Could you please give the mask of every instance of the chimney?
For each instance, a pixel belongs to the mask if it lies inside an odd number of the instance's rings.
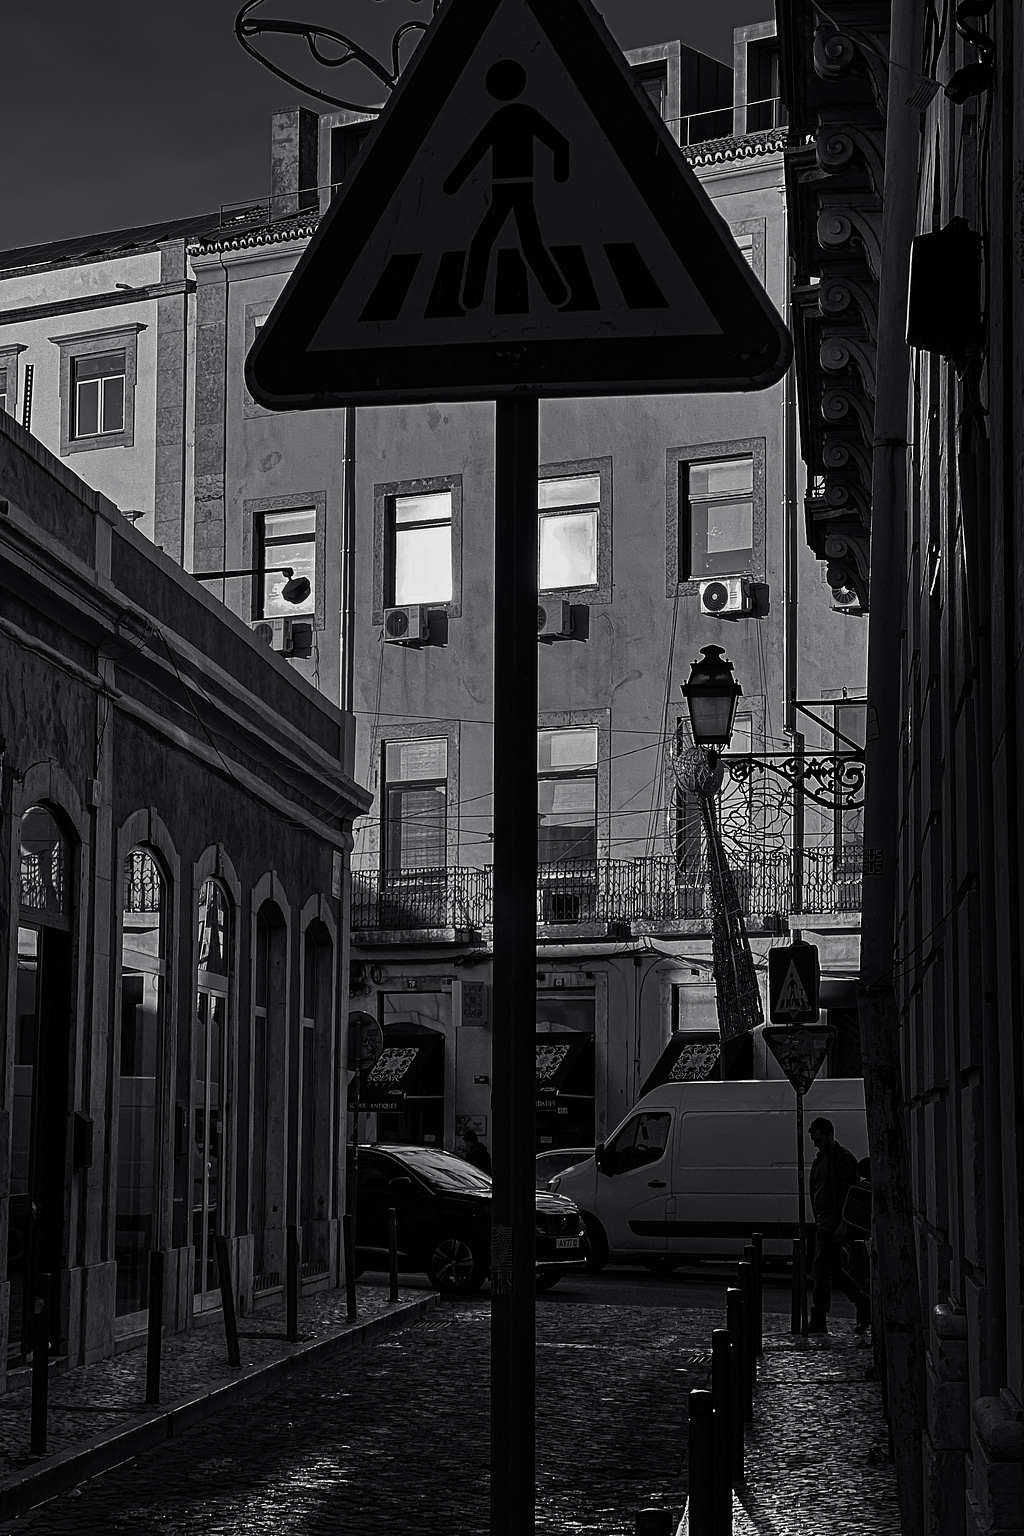
[[[272,124],[271,190],[270,216],[273,220],[292,217],[304,209],[318,209],[318,114],[305,106],[273,113]]]

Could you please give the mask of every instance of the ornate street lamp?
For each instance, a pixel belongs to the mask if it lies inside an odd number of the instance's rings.
[[[712,770],[720,765],[736,783],[747,783],[756,772],[770,772],[782,778],[816,804],[834,811],[854,810],[864,805],[865,764],[863,750],[832,726],[833,734],[850,748],[812,756],[791,753],[725,754],[716,749],[728,746],[734,725],[737,703],[743,692],[721,647],[702,647],[701,658],[694,662],[687,682],[681,689],[687,703],[695,746],[705,750],[707,766]],[[696,769],[691,763],[687,768],[691,778]]]
[[[237,569],[206,572],[190,572],[197,581],[217,580],[235,577],[251,576],[275,573],[283,574],[288,578],[281,589],[279,596],[286,602],[293,605],[304,603],[309,597],[311,592],[311,584],[306,576],[295,577],[293,567],[261,567],[249,569]]]
[[[716,759],[715,748],[728,746],[733,730],[738,700],[743,692],[734,675],[732,664],[725,656],[723,648],[710,644],[701,649],[701,658],[693,663],[688,681],[681,689],[687,703],[695,745],[710,749]]]

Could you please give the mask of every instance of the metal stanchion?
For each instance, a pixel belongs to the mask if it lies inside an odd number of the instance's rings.
[[[48,1374],[51,1288],[50,1274],[41,1272],[36,1275],[32,1322],[32,1340],[33,1354],[31,1386],[30,1455],[45,1456],[47,1447]]]
[[[801,1334],[803,1309],[801,1302],[800,1289],[803,1280],[804,1271],[800,1238],[795,1238],[792,1245],[792,1290],[791,1313],[791,1334]]]
[[[732,1463],[733,1457],[732,1434],[732,1402],[733,1346],[731,1333],[725,1329],[717,1329],[712,1332],[712,1386],[714,1442],[715,1536],[732,1536]]]
[[[743,1298],[743,1343],[742,1347],[744,1392],[744,1419],[749,1422],[753,1417],[753,1397],[756,1374],[756,1363],[753,1344],[753,1276],[751,1263],[743,1260],[738,1266],[739,1288]]]
[[[149,1261],[146,1388],[146,1404],[159,1405],[163,1306],[164,1255],[162,1251],[154,1250],[150,1252]]]
[[[389,1301],[393,1304],[398,1302],[398,1272],[397,1229],[396,1212],[394,1208],[387,1208],[387,1216],[389,1263]]]
[[[240,1365],[240,1357],[233,1285],[228,1252],[227,1236],[217,1235],[215,1239],[215,1245],[220,1284],[228,1363],[236,1367]]]
[[[355,1253],[352,1214],[346,1213],[342,1217],[347,1314],[347,1320],[354,1321],[357,1317],[357,1307],[355,1273]]]
[[[713,1397],[710,1391],[695,1389],[689,1392],[688,1459],[689,1488],[688,1493],[688,1524],[689,1536],[715,1536],[715,1487],[713,1467],[714,1450]]]
[[[286,1227],[286,1276],[286,1329],[288,1342],[298,1342],[298,1306],[300,1253],[297,1229],[293,1224]]]
[[[761,1233],[755,1231],[752,1235],[752,1245],[754,1252],[755,1303],[754,1314],[754,1340],[755,1354],[760,1357],[763,1353],[763,1273],[764,1269],[763,1238]]]
[[[727,1314],[727,1328],[732,1342],[731,1402],[732,1473],[734,1485],[744,1479],[744,1397],[742,1351],[743,1325],[743,1296],[738,1288],[729,1287],[726,1292]]]

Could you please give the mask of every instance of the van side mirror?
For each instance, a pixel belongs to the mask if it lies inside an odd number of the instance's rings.
[[[413,1181],[410,1176],[400,1175],[391,1178],[388,1182],[388,1188],[401,1190],[412,1189],[413,1185]]]
[[[608,1174],[609,1170],[607,1166],[606,1148],[604,1142],[600,1142],[596,1145],[594,1154],[596,1166],[599,1172]]]

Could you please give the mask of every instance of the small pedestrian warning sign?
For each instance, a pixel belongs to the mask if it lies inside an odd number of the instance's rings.
[[[788,332],[660,117],[638,86],[590,0],[445,0],[410,65],[260,333],[245,366],[253,398],[270,408],[486,399],[519,392],[547,396],[761,388],[782,378],[792,353]]]
[[[803,942],[770,950],[768,954],[769,972],[769,1016],[772,1021],[792,1024],[816,1022],[819,1017],[819,960],[817,946]]]

